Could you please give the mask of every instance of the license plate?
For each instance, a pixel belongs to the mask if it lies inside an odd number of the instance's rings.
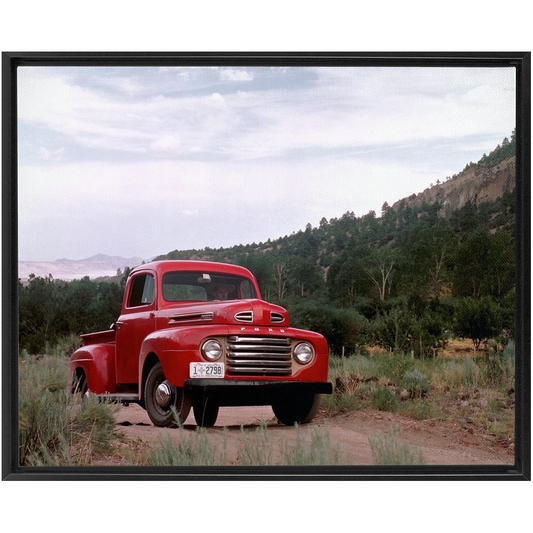
[[[190,378],[217,378],[219,379],[224,378],[225,371],[224,367],[224,363],[207,363],[191,362],[190,365]]]

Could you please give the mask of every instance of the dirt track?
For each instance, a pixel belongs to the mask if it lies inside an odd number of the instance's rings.
[[[448,421],[415,420],[398,414],[371,410],[343,412],[330,417],[322,410],[312,423],[299,428],[300,435],[307,437],[314,426],[327,429],[331,441],[339,448],[348,465],[373,465],[372,456],[368,439],[369,435],[388,432],[391,425],[399,428],[399,440],[421,449],[428,465],[453,465],[514,464],[513,450],[509,445],[471,425]],[[232,462],[242,441],[241,425],[248,432],[252,432],[265,420],[273,442],[293,443],[296,439],[296,428],[279,425],[270,407],[221,407],[216,426],[208,430],[210,439],[214,442],[226,440],[228,459]],[[152,425],[145,411],[136,404],[119,409],[116,415],[117,427],[122,443],[117,454],[107,464],[127,464],[132,458],[132,449],[140,454],[152,445],[157,446],[161,435],[168,434],[178,441],[180,433],[177,429],[157,428]],[[192,413],[183,425],[188,435],[197,429]]]

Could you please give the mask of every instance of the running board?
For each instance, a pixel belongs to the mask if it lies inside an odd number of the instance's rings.
[[[114,401],[131,402],[139,402],[139,395],[136,393],[111,393],[95,394],[89,392],[88,394],[92,396],[96,396],[96,397],[110,400]]]

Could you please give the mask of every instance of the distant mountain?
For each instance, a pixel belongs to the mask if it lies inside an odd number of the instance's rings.
[[[143,259],[139,257],[127,258],[123,258],[119,256],[111,256],[103,254],[97,254],[81,261],[88,262],[111,262],[115,263],[122,264],[126,261],[128,265],[134,264],[138,264],[142,263]]]
[[[55,261],[19,261],[18,265],[19,269],[18,276],[22,281],[26,281],[31,274],[40,277],[44,277],[50,275],[55,279],[70,281],[74,279],[80,279],[87,276],[92,279],[103,277],[111,277],[116,276],[118,271],[123,272],[126,267],[132,268],[142,263],[143,259],[139,257],[125,258],[117,256],[110,256],[103,254],[98,254],[82,260],[74,260],[62,258]]]

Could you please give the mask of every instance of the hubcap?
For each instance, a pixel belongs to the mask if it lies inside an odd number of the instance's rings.
[[[160,407],[166,407],[170,404],[172,392],[169,384],[166,380],[157,387],[155,395],[155,399],[157,403]]]

